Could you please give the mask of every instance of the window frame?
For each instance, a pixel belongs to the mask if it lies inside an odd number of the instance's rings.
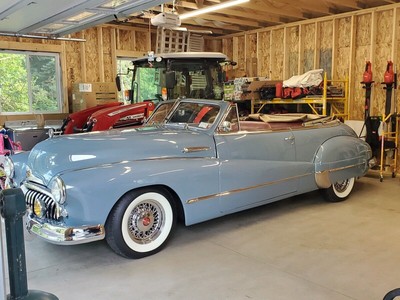
[[[15,112],[3,112],[1,102],[0,104],[0,115],[8,116],[11,115],[16,115],[39,114],[56,114],[63,113],[63,91],[61,61],[61,57],[60,53],[56,52],[36,51],[32,51],[1,49],[0,53],[5,53],[21,55],[25,56],[26,63],[27,69],[26,67],[28,86],[28,91],[29,111],[21,112],[13,111]],[[39,56],[54,57],[55,61],[56,88],[57,90],[57,102],[58,110],[54,111],[33,110],[32,104],[33,100],[32,87],[32,74],[31,74],[29,58],[31,56]]]

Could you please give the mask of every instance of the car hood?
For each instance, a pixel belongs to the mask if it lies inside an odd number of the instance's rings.
[[[66,135],[46,140],[38,144],[32,149],[28,160],[28,164],[33,176],[41,180],[46,183],[55,175],[73,170],[128,161],[138,160],[172,158],[181,157],[215,157],[216,153],[213,137],[205,133],[183,129],[171,129],[163,127],[141,127],[120,130],[116,129],[107,131],[86,133],[82,134]],[[185,149],[202,149],[202,151],[185,151]]]

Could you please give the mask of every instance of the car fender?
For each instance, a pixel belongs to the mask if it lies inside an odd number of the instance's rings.
[[[8,178],[12,186],[16,188],[20,186],[25,178],[26,176],[26,168],[28,159],[30,152],[28,151],[23,151],[12,155],[11,159],[12,159],[14,166],[14,174],[13,178]]]
[[[123,162],[119,163],[69,171],[60,175],[66,186],[67,192],[67,197],[65,205],[69,217],[65,219],[66,223],[72,225],[85,223],[90,224],[104,224],[108,215],[115,204],[124,194],[132,190],[150,186],[162,186],[172,190],[182,204],[186,225],[188,225],[217,217],[221,213],[217,196],[219,187],[218,178],[219,162],[214,158],[176,158],[172,159],[159,159]],[[209,201],[192,201],[199,197],[209,197]]]
[[[372,153],[369,145],[362,140],[351,136],[336,136],[324,142],[317,151],[314,159],[315,169],[315,177],[316,183],[319,188],[328,188],[332,184],[338,181],[354,177],[363,176],[368,170],[368,163]]]

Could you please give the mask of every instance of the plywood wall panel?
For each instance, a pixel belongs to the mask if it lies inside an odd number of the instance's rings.
[[[341,79],[349,77],[349,65],[351,62],[351,17],[342,18],[337,21],[337,40],[335,57],[336,61],[335,62],[335,66],[333,75],[332,79]]]
[[[86,79],[89,82],[100,82],[99,65],[99,54],[98,39],[96,27],[91,29],[85,30],[85,36],[86,40],[85,44],[86,54],[85,52],[86,60],[85,58]]]
[[[371,45],[372,20],[372,13],[368,13],[368,14],[357,16],[356,25],[356,38],[355,43],[356,47]]]
[[[350,112],[350,119],[362,120],[364,119],[365,105],[365,92],[366,92],[361,83],[363,79],[363,75],[367,61],[372,61],[373,77],[377,76],[374,71],[374,64],[371,53],[372,45],[372,13],[366,13],[368,14],[360,15],[355,17],[355,39],[354,43],[355,47],[355,56],[353,60],[353,75],[352,82],[355,84],[351,87],[353,94],[351,101],[352,110]],[[375,83],[372,88],[372,97],[371,102],[373,102],[373,97],[375,93],[376,85]]]
[[[278,30],[273,30],[271,33],[272,44],[271,51],[271,57],[273,57],[273,59],[271,59],[271,79],[274,80],[279,80],[286,79],[288,78],[284,78],[284,55],[285,51],[284,38],[284,29],[276,29]]]
[[[316,30],[315,25],[313,22],[312,24],[308,24],[302,25],[303,37],[302,41],[303,43],[303,51],[302,55],[303,59],[302,64],[302,68],[303,72],[306,72],[315,68],[314,66],[315,44],[315,38]]]
[[[393,17],[393,10],[388,11],[376,12],[376,30],[378,34],[376,34],[376,38],[373,56],[374,56],[374,65],[373,69],[376,75],[375,81],[379,83],[383,82],[384,76],[387,66],[388,61],[392,61],[392,47]],[[371,106],[371,114],[378,115],[385,113],[386,91],[384,88],[386,86],[381,84],[376,86],[375,96]]]
[[[134,50],[136,46],[135,39],[135,32],[132,30],[118,30],[119,34],[118,35],[118,50],[129,50],[133,51]]]
[[[113,62],[111,55],[106,55],[106,53],[103,57],[104,71],[104,81],[107,82],[113,82],[115,79],[113,71],[114,66],[112,60]]]
[[[258,33],[257,45],[258,49],[258,75],[261,76],[270,77],[271,69],[271,61],[270,57],[271,47],[271,31],[266,31]]]
[[[103,29],[102,27],[102,35],[103,45],[103,49],[102,49],[104,54],[109,54],[112,52],[111,37],[111,28],[104,27]]]
[[[237,64],[235,68],[234,66],[235,73],[235,77],[240,77],[247,76],[246,70],[245,57],[245,36],[240,36],[238,37],[234,37],[233,40],[233,60],[237,62]]]
[[[365,93],[366,91],[361,83],[363,79],[363,74],[365,70],[366,62],[370,56],[370,46],[357,46],[356,51],[354,62],[354,80],[353,78],[354,85],[352,88],[354,93],[352,99],[352,109],[350,112],[350,118],[357,120],[364,120],[365,102]],[[372,93],[375,94],[375,84],[372,88]],[[377,74],[373,74],[374,76]]]
[[[81,43],[75,42],[70,42],[65,44],[66,53],[67,69],[67,73],[68,89],[69,87],[70,89],[73,84],[78,82],[82,82],[81,55]]]
[[[149,44],[148,33],[146,32],[140,31],[136,31],[135,34],[136,46],[135,50],[137,51],[141,51],[146,52],[152,50],[150,49],[149,48]]]
[[[319,44],[320,42],[319,55],[320,59],[319,60],[319,64],[318,68],[324,69],[324,72],[326,72],[329,79],[333,78],[332,77],[332,62],[333,40],[333,21],[325,21],[318,24],[320,32],[320,37]]]
[[[288,29],[288,54],[289,56],[287,61],[288,63],[288,76],[291,77],[295,75],[299,75],[298,72],[299,66],[298,68],[299,60],[299,39],[300,41],[299,32],[299,26],[295,26]]]
[[[103,56],[103,61],[99,61],[99,64],[102,64],[102,68],[98,69],[103,71],[103,73],[102,78],[103,76],[105,82],[115,81],[114,80],[114,73],[116,73],[112,70],[117,67],[113,64],[113,50],[112,52],[113,45],[111,45],[111,28],[104,27],[103,29],[102,27],[102,49],[98,49],[103,52],[102,58]]]
[[[257,75],[257,34],[253,33],[255,34],[248,34],[245,36],[246,40],[245,56],[246,64],[247,75],[251,77],[256,77]]]
[[[204,40],[204,51],[211,52],[221,52],[223,47],[222,46],[222,40],[216,39],[208,39],[208,38]]]
[[[397,51],[395,51],[395,55],[394,60],[396,71],[399,75],[400,67],[400,21],[399,23],[400,15],[400,9],[395,9],[396,20],[395,24],[396,32],[397,33],[395,36],[394,46]],[[400,97],[399,88],[398,88],[395,93],[394,100],[396,109],[394,110],[398,113],[400,113]]]

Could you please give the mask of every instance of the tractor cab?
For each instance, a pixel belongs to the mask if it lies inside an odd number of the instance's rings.
[[[133,68],[127,72],[132,74],[132,82],[127,93],[130,103],[137,103],[147,101],[159,102],[158,101],[182,98],[214,99],[223,100],[223,84],[225,80],[225,74],[223,70],[223,65],[229,63],[227,56],[221,53],[213,52],[187,52],[156,54],[151,52],[146,56],[133,60]],[[121,91],[120,79],[117,76],[117,85]]]

